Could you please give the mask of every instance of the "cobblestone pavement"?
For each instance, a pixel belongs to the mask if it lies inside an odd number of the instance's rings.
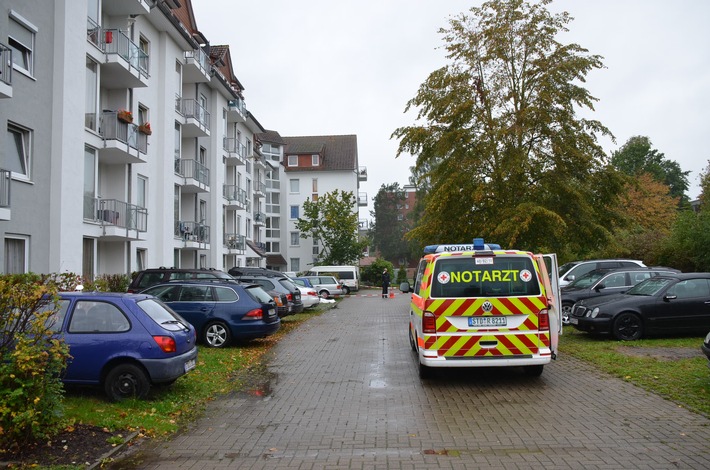
[[[627,469],[710,468],[710,420],[605,374],[562,353],[538,378],[528,378],[518,369],[448,370],[427,381],[420,380],[407,337],[408,295],[387,299],[364,294],[347,298],[334,309],[309,321],[278,344],[268,370],[274,375],[265,396],[241,394],[221,399],[211,405],[205,416],[190,429],[169,442],[153,447],[135,468],[154,469],[409,469],[454,469],[487,468],[510,469],[565,469],[572,468]]]

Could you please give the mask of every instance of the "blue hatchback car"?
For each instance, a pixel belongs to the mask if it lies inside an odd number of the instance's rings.
[[[49,328],[68,345],[71,357],[62,378],[65,384],[102,386],[107,396],[114,402],[129,398],[145,398],[152,385],[164,385],[172,383],[195,367],[197,358],[196,335],[195,328],[156,299],[148,295],[93,292],[66,292],[60,294],[60,304]]]
[[[213,280],[186,280],[182,281],[172,281],[147,288],[143,293],[155,296],[188,321],[196,328],[199,339],[207,346],[217,348],[224,347],[238,340],[245,340],[269,336],[277,332],[280,327],[280,319],[277,313],[277,307],[272,297],[258,285],[244,284],[235,281]]]

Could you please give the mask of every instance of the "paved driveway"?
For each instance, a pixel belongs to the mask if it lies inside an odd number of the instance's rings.
[[[687,411],[627,383],[603,374],[563,354],[537,378],[527,378],[518,369],[447,371],[432,380],[420,381],[407,337],[408,296],[399,294],[395,299],[382,299],[378,296],[350,296],[336,308],[308,322],[277,345],[269,370],[273,378],[264,393],[240,394],[218,400],[194,427],[169,442],[144,452],[142,463],[133,462],[133,468],[157,469],[278,468],[309,469],[370,468],[435,469],[496,468],[515,469],[626,468],[710,468],[710,420]],[[585,399],[583,407],[573,404],[579,398]]]

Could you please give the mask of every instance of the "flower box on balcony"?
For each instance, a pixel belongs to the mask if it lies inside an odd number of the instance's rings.
[[[133,116],[131,112],[129,111],[123,110],[119,110],[117,114],[117,118],[121,121],[127,123],[132,123],[133,121]]]
[[[138,126],[138,131],[146,135],[151,135],[152,133],[152,131],[149,123],[146,122]]]

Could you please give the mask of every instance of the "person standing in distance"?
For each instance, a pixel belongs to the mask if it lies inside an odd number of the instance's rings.
[[[390,274],[389,274],[387,269],[385,268],[382,274],[382,298],[387,298],[388,296],[388,290],[390,282]]]

